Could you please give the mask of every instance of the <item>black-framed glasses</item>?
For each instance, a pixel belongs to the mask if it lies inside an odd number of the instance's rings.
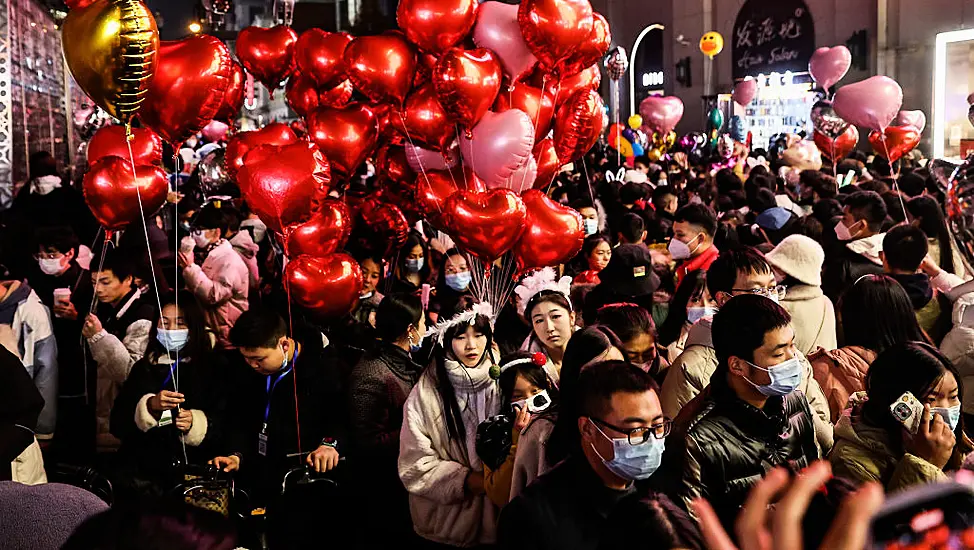
[[[769,288],[759,288],[745,289],[731,288],[732,292],[747,293],[763,296],[769,298],[776,298],[781,299],[786,295],[787,287],[783,285],[777,285]]]
[[[659,440],[663,439],[671,433],[672,425],[672,420],[666,419],[659,423],[649,426],[643,426],[629,429],[618,427],[593,417],[588,417],[598,425],[609,428],[617,432],[627,434],[628,441],[631,446],[638,446],[648,441],[651,436]]]

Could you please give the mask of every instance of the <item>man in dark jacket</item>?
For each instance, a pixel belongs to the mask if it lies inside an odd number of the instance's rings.
[[[880,231],[887,216],[886,205],[881,196],[873,191],[860,191],[848,196],[844,202],[843,217],[834,227],[836,239],[827,250],[823,273],[823,292],[836,304],[843,291],[864,275],[882,273],[882,262],[880,255],[884,234]]]
[[[683,408],[675,421],[674,436],[670,438],[658,479],[668,495],[679,498],[687,509],[695,498],[703,497],[709,500],[726,526],[731,527],[752,486],[775,466],[786,465],[798,472],[820,457],[813,424],[813,417],[804,395],[796,389],[802,381],[802,368],[794,343],[794,332],[789,314],[772,300],[759,295],[741,295],[728,301],[714,318],[712,330],[714,347],[718,358],[718,368],[706,390]]]
[[[905,289],[913,307],[919,325],[935,342],[939,342],[953,326],[951,316],[952,308],[949,300],[943,295],[935,291],[931,283],[930,276],[922,272],[918,272],[921,264],[927,256],[928,248],[927,238],[921,229],[908,225],[903,225],[892,228],[884,237],[882,257],[885,273],[894,279]]]
[[[44,400],[18,357],[6,348],[12,342],[5,341],[12,333],[5,336],[0,329],[0,395],[0,464],[8,465],[23,453],[35,441],[34,434],[38,418],[44,405]],[[12,474],[11,466],[0,468],[0,481],[11,480]]]
[[[670,423],[663,416],[658,397],[658,388],[650,375],[627,362],[611,361],[583,370],[579,377],[580,446],[563,462],[529,486],[503,510],[498,527],[498,547],[567,550],[598,549],[609,524],[607,519],[620,502],[637,491],[635,481],[648,479],[659,465]]]

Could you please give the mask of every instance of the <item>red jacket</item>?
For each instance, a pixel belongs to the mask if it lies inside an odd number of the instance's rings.
[[[685,261],[676,268],[676,286],[678,287],[686,275],[691,272],[698,270],[702,270],[706,271],[719,255],[718,249],[712,244],[708,249],[698,256]]]

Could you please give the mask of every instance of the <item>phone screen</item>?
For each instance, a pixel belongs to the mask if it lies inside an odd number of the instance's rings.
[[[970,490],[958,489],[941,495],[934,499],[922,500],[889,513],[882,513],[874,519],[872,526],[873,550],[974,549],[974,494]]]

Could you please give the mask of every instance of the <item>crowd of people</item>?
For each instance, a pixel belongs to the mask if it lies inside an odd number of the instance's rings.
[[[513,292],[488,295],[477,285],[483,266],[422,219],[401,247],[385,257],[353,234],[346,249],[360,265],[365,280],[355,310],[340,319],[319,319],[289,302],[280,276],[286,261],[279,238],[248,210],[231,183],[207,197],[192,166],[201,151],[180,150],[185,166],[164,209],[114,235],[98,230],[74,181],[62,177],[49,153],[31,156],[30,179],[0,218],[0,394],[0,450],[12,466],[0,478],[29,485],[66,480],[71,466],[110,482],[109,511],[85,501],[93,519],[74,534],[75,547],[94,548],[110,526],[188,515],[157,508],[207,465],[234,480],[234,497],[247,495],[244,517],[266,517],[266,545],[274,549],[334,543],[338,548],[619,548],[725,548],[770,536],[759,525],[771,497],[796,479],[792,492],[807,492],[805,522],[786,534],[799,547],[862,548],[861,529],[828,529],[835,517],[869,519],[883,495],[940,480],[964,467],[972,447],[974,362],[974,272],[945,222],[943,193],[926,167],[903,159],[894,179],[885,160],[854,153],[837,170],[859,176],[840,188],[829,170],[802,172],[797,180],[776,176],[778,160],[712,171],[677,152],[657,164],[640,157],[618,182],[618,154],[599,145],[581,162],[563,169],[546,192],[581,213],[586,238],[580,253],[566,264],[523,273],[509,284]],[[208,549],[250,544],[247,531],[196,518],[193,528]],[[917,431],[906,430],[889,410],[908,391],[924,406]],[[344,192],[364,192],[376,186],[375,178],[355,177]],[[43,498],[19,491],[5,503]]]

